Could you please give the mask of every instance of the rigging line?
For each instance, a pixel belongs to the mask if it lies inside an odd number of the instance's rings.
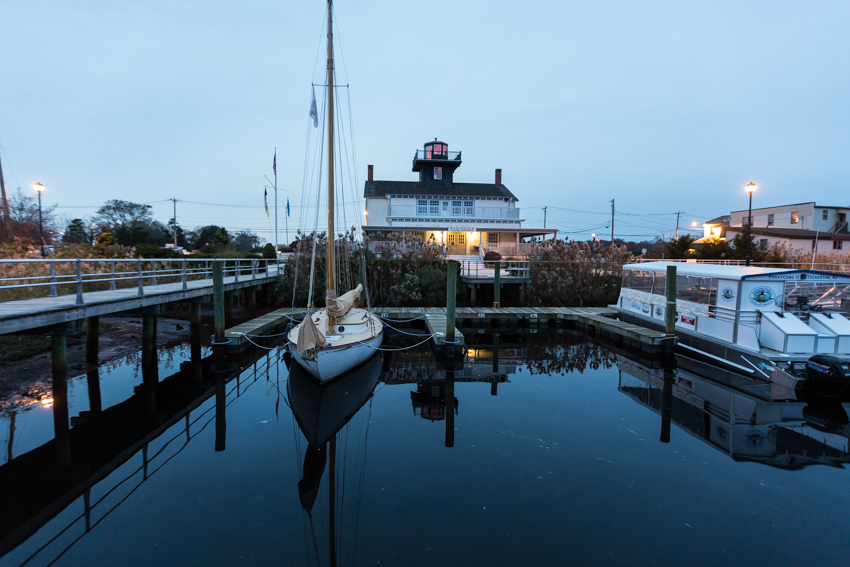
[[[14,170],[11,165],[11,161],[9,160],[7,151],[0,142],[0,149],[5,157],[7,167],[12,174],[12,176],[15,180],[15,184],[19,189],[21,186],[16,175]]]
[[[311,316],[311,311],[313,304],[313,294],[316,254],[316,250],[318,238],[318,221],[321,198],[321,173],[319,176],[319,184],[316,191],[316,209],[314,221],[313,241],[312,252],[310,276],[310,281],[308,295],[308,316]],[[322,124],[323,128],[321,137],[322,141],[320,148],[319,169],[321,172],[321,167],[323,162],[324,148],[324,124],[327,118],[327,112],[324,112]],[[332,277],[334,274],[327,274],[326,279]],[[329,156],[329,159],[333,159],[333,156]]]

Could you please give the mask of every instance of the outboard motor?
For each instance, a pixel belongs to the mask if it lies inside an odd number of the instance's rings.
[[[846,392],[850,392],[848,388],[850,384],[850,364],[846,361],[833,356],[825,355],[814,355],[806,363],[806,371],[807,377],[806,386],[809,391],[815,394],[828,397],[840,397]]]

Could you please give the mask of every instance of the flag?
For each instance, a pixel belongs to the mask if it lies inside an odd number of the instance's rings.
[[[276,149],[275,151],[273,161],[273,170],[275,176],[276,174]]]
[[[312,96],[312,100],[309,115],[313,120],[314,128],[318,128],[318,117],[316,99],[315,95],[315,91],[313,88]]]
[[[290,206],[288,197],[287,196],[287,200],[286,209],[287,217],[291,216],[290,215]]]
[[[269,216],[269,212],[267,198],[267,191],[268,190],[264,189],[264,202],[265,212],[267,216],[268,218]]]

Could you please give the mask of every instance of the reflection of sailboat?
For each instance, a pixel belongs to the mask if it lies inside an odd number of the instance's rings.
[[[820,464],[839,466],[850,462],[850,430],[845,410],[838,402],[804,401],[776,401],[770,384],[758,384],[744,376],[685,357],[677,357],[679,368],[672,378],[670,410],[671,421],[683,430],[736,460],[757,462],[779,468],[797,470],[809,465]],[[621,356],[617,364],[620,372],[619,391],[641,404],[664,415],[663,393],[666,380],[663,371],[647,368]]]
[[[336,158],[334,152],[334,58],[333,51],[332,0],[328,0],[327,86],[328,114],[328,214],[327,285],[326,308],[315,313],[310,312],[303,321],[288,333],[287,339],[292,346],[291,351],[295,361],[322,382],[328,381],[357,366],[375,354],[375,350],[382,342],[383,325],[377,317],[366,310],[357,308],[357,302],[362,290],[362,285],[338,297],[335,283],[340,274],[335,270],[334,256],[335,242],[334,217],[334,167]]]
[[[296,421],[308,443],[304,459],[303,476],[298,485],[299,498],[302,506],[310,515],[310,523],[312,531],[312,511],[319,492],[326,465],[329,469],[328,481],[329,533],[331,565],[335,565],[337,556],[337,521],[336,436],[363,407],[370,399],[380,378],[382,369],[382,355],[373,357],[365,363],[328,384],[318,384],[306,371],[296,364],[291,366],[287,387],[289,402]],[[359,496],[362,492],[354,489],[353,494]]]

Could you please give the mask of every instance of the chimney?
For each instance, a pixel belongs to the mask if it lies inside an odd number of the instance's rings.
[[[368,181],[373,181],[373,165],[368,165]]]
[[[500,169],[496,169],[495,172],[495,184],[497,185],[501,185],[502,183],[502,170]]]

